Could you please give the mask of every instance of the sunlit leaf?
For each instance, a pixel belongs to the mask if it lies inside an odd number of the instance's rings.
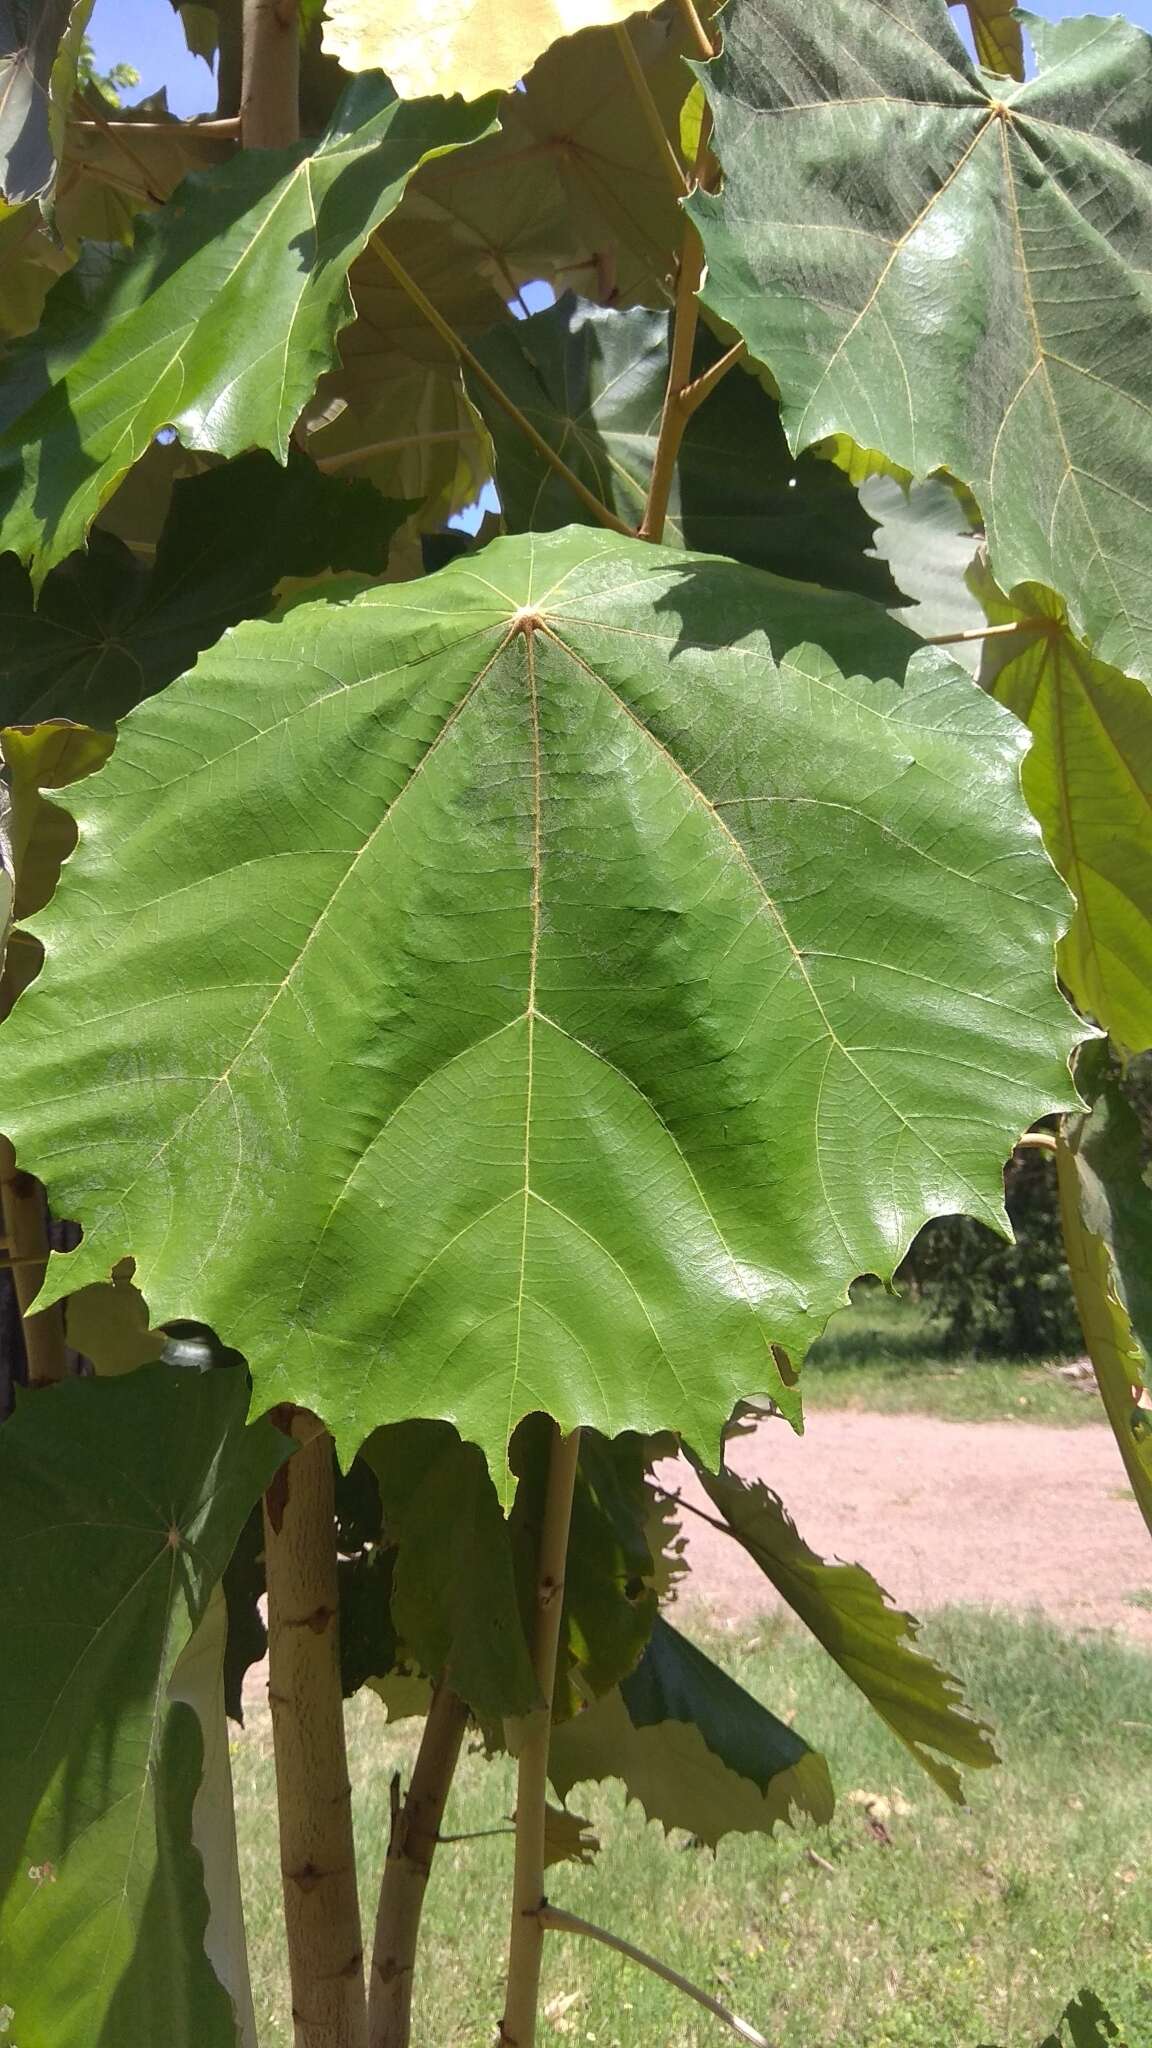
[[[952,6],[963,4],[969,19],[979,64],[987,70],[1019,80],[1025,77],[1025,65],[1022,29],[1013,0],[949,0]]]
[[[458,0],[424,0],[414,9],[408,0],[326,0],[323,47],[351,71],[384,70],[404,98],[458,94],[471,101],[490,90],[512,90],[553,42],[587,28],[618,22],[655,4],[655,0],[473,0],[466,6]]]
[[[62,864],[76,845],[76,828],[71,814],[43,797],[42,791],[60,789],[95,770],[111,753],[112,737],[75,724],[49,722],[44,724],[0,727],[0,760],[3,770],[3,803],[0,812],[0,858],[12,888],[6,917],[17,926],[47,904],[57,884]],[[20,929],[7,935],[0,985],[0,1016],[6,1016],[16,999],[38,971],[42,956],[40,944]]]
[[[675,1427],[708,1452],[740,1395],[769,1393],[795,1413],[771,1346],[800,1357],[859,1271],[889,1274],[927,1216],[964,1208],[1003,1228],[1001,1159],[1020,1130],[1072,1097],[1065,1060],[1081,1029],[1054,990],[1049,951],[1065,901],[1018,794],[1019,726],[952,665],[866,602],[718,561],[575,529],[499,542],[423,581],[236,627],[192,672],[125,720],[111,763],[75,791],[81,841],[39,929],[50,963],[8,1024],[0,1124],[86,1237],[49,1276],[58,1294],[103,1277],[128,1253],[157,1320],[192,1317],[225,1331],[251,1362],[259,1406],[292,1399],[324,1416],[347,1456],[374,1426],[425,1411],[482,1445],[501,1484],[511,1430],[534,1409],[605,1433]]]
[[[911,1616],[895,1608],[870,1573],[859,1565],[825,1561],[803,1541],[777,1496],[760,1482],[747,1481],[725,1468],[713,1473],[698,1467],[701,1483],[734,1537],[915,1758],[952,1799],[962,1800],[962,1782],[950,1759],[970,1769],[985,1769],[998,1761],[988,1728],[963,1710],[959,1684],[915,1646],[918,1625]]]
[[[1060,971],[1075,1001],[1134,1053],[1152,1046],[1152,694],[1146,685],[1093,656],[1068,630],[1065,606],[1042,587],[1026,586],[1009,602],[986,574],[975,582],[988,616],[995,625],[1035,620],[1036,630],[989,639],[984,646],[981,681],[1028,725],[1034,740],[1024,765],[1024,789],[1051,856],[1076,898],[1076,911],[1059,953]]]
[[[469,141],[489,127],[491,107],[399,102],[383,79],[369,77],[351,84],[326,135],[315,145],[241,152],[231,163],[187,179],[165,208],[142,219],[131,251],[104,250],[93,273],[71,272],[53,289],[38,333],[15,345],[0,381],[0,494],[8,546],[43,572],[78,545],[104,500],[161,429],[173,428],[185,446],[231,456],[258,444],[286,461],[291,430],[321,375],[336,360],[336,336],[353,314],[346,273],[373,228],[395,207],[413,170],[430,151]]]
[[[766,1832],[801,1815],[821,1823],[831,1819],[834,1798],[825,1760],[662,1618],[657,1620],[649,1647],[635,1673],[582,1714],[553,1731],[548,1774],[562,1799],[584,1780],[619,1779],[650,1820],[660,1821],[667,1830],[681,1827],[713,1847],[728,1832]]]
[[[205,1777],[205,1739],[187,1665],[179,1666],[246,1517],[289,1446],[267,1423],[244,1429],[246,1387],[243,1373],[183,1374],[160,1364],[120,1379],[75,1380],[23,1401],[0,1432],[0,1536],[5,1560],[0,1605],[5,1654],[0,1677],[0,1984],[25,2042],[131,2042],[143,2048],[233,2048],[238,2033],[232,2003],[204,1951],[213,1941],[201,1854],[210,1820],[201,1805],[200,1848],[196,1804]]]
[[[1035,78],[1012,85],[975,70],[939,0],[818,0],[798,13],[792,0],[734,0],[724,15],[724,52],[706,72],[724,189],[690,201],[709,258],[703,298],[774,372],[794,449],[842,433],[922,477],[944,467],[971,489],[985,514],[993,572],[1004,590],[1035,581],[1065,595],[1074,629],[1106,660],[1152,680],[1152,609],[1147,564],[1152,544],[1152,307],[1145,273],[1152,220],[1152,37],[1119,18],[1026,23],[1039,65]]]

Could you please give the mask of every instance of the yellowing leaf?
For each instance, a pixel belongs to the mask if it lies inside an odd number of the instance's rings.
[[[1152,694],[1147,686],[1091,654],[1069,631],[1064,604],[1045,588],[1027,584],[1007,600],[985,574],[973,580],[993,624],[1035,619],[1038,630],[987,640],[980,676],[985,687],[1029,726],[1034,742],[1022,769],[1026,798],[1042,829],[1049,854],[1076,897],[1076,911],[1059,951],[1060,971],[1075,1001],[1132,1053],[1152,1046]]]
[[[1025,73],[1022,30],[1011,0],[963,0],[970,22],[978,60],[984,69],[1019,80],[1024,79]],[[951,0],[952,5],[958,5],[960,0]]]
[[[470,5],[461,0],[385,0],[330,0],[322,48],[352,72],[379,68],[388,74],[401,98],[458,94],[470,101],[490,90],[511,90],[553,42],[587,28],[620,22],[652,6],[655,0],[476,0]]]

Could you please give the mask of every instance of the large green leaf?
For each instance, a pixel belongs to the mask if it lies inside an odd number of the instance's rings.
[[[10,203],[43,197],[51,191],[60,151],[68,104],[76,83],[78,57],[94,0],[0,0],[0,198]]]
[[[246,1516],[289,1448],[267,1422],[245,1430],[246,1385],[242,1372],[182,1373],[160,1364],[120,1379],[73,1381],[21,1403],[0,1432],[0,1629],[4,1644],[0,1697],[0,1984],[21,2048],[232,2048],[237,2033],[232,2004],[204,1953],[210,1905],[194,1834],[207,1737],[189,1697],[205,1698],[204,1684],[178,1662],[202,1619]]]
[[[425,1673],[445,1678],[479,1716],[491,1719],[528,1712],[539,1697],[518,1607],[508,1529],[482,1455],[443,1422],[413,1421],[374,1433],[362,1452],[379,1482],[386,1535],[397,1548],[388,1591],[391,1622]]]
[[[74,269],[53,289],[38,333],[15,346],[0,382],[0,495],[6,544],[44,571],[78,545],[107,495],[162,428],[173,427],[185,446],[231,456],[258,444],[286,460],[292,427],[320,377],[336,361],[336,334],[353,316],[346,271],[374,228],[397,204],[410,175],[428,153],[470,141],[491,127],[490,104],[400,103],[378,76],[353,81],[320,143],[282,151],[246,150],[225,166],[188,177],[165,207],[142,219],[131,251],[106,250],[83,272]]]
[[[50,572],[36,601],[29,577],[14,555],[0,556],[0,627],[6,649],[0,708],[4,723],[63,716],[106,727],[193,665],[198,654],[240,618],[269,611],[280,578],[311,578],[328,569],[379,573],[385,565],[390,540],[410,508],[382,498],[368,481],[328,478],[295,449],[284,467],[262,451],[175,481],[153,560],[146,568],[115,535],[97,530],[88,545]]]
[[[986,641],[980,680],[1028,725],[1034,738],[1024,766],[1024,789],[1053,860],[1074,893],[1077,909],[1059,953],[1060,970],[1074,1000],[1132,1052],[1152,1047],[1152,695],[1146,685],[1093,656],[1068,630],[1065,607],[1045,589],[1027,585],[1009,602],[986,574],[975,581],[991,622],[1035,621],[1037,629]]]
[[[667,1830],[683,1828],[713,1847],[726,1832],[772,1832],[778,1822],[791,1822],[798,1812],[820,1823],[832,1818],[833,1793],[825,1759],[660,1617],[638,1670],[583,1713],[553,1731],[548,1774],[562,1799],[583,1780],[620,1779],[651,1820],[659,1820]]]
[[[778,1498],[762,1483],[744,1480],[726,1468],[712,1473],[698,1467],[701,1482],[732,1534],[914,1757],[952,1799],[962,1799],[961,1778],[946,1757],[974,1769],[988,1768],[998,1760],[987,1729],[961,1709],[959,1684],[914,1646],[918,1625],[908,1614],[894,1608],[871,1574],[860,1565],[826,1562],[803,1541]]]
[[[734,565],[580,530],[498,542],[427,579],[237,627],[193,672],[128,717],[109,765],[75,790],[81,841],[39,929],[50,963],[7,1025],[0,1124],[85,1239],[49,1276],[57,1294],[101,1278],[128,1252],[155,1318],[208,1321],[251,1360],[258,1406],[293,1399],[325,1416],[346,1456],[381,1422],[440,1415],[483,1446],[498,1476],[519,1417],[536,1409],[604,1432],[674,1428],[710,1450],[737,1396],[764,1391],[795,1415],[771,1346],[801,1355],[861,1270],[888,1275],[927,1216],[964,1208],[1003,1228],[1001,1158],[1022,1128],[1072,1096],[1065,1061],[1080,1028],[1055,991],[1050,952],[1065,900],[1018,793],[1019,726],[936,651],[923,650],[878,607]]]
[[[778,406],[745,370],[733,369],[690,420],[681,443],[665,535],[666,542],[725,555],[775,572],[889,601],[897,595],[883,562],[867,555],[874,529],[844,473],[812,455],[793,461],[781,428]],[[476,353],[496,382],[587,486],[626,522],[637,527],[645,510],[667,384],[670,317],[667,313],[602,308],[567,294],[557,305],[524,321],[492,329],[476,346]],[[496,481],[509,531],[551,530],[592,516],[479,382],[470,381],[471,395],[485,419],[496,450]],[[705,329],[698,338],[694,372],[701,373],[721,351]]]
[[[1074,625],[1107,661],[1152,679],[1152,609],[1147,564],[1152,545],[1152,307],[1146,273],[1152,214],[1152,38],[1121,19],[1046,23],[1027,17],[1039,70],[1026,84],[1009,84],[975,70],[938,0],[815,0],[798,15],[792,0],[733,0],[724,17],[724,52],[705,75],[725,175],[723,193],[690,202],[708,251],[705,302],[739,331],[777,379],[793,448],[842,432],[922,476],[943,466],[972,489],[986,516],[993,569],[1003,589],[1034,580],[1065,595]]]

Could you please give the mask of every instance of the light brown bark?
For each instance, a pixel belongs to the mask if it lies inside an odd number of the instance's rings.
[[[506,2004],[498,2038],[502,2048],[535,2048],[544,1929],[543,1925],[547,1778],[556,1665],[560,1633],[568,1541],[580,1439],[579,1429],[564,1437],[554,1425],[538,1565],[534,1668],[541,1704],[526,1720],[519,1757],[514,1880]]]
[[[297,0],[245,0],[241,102],[241,136],[245,147],[270,148],[291,145],[299,136],[299,21]]]
[[[408,2048],[411,2035],[411,2011],[416,1953],[425,1896],[445,1808],[468,1719],[467,1705],[443,1682],[433,1695],[408,1793],[395,1812],[379,1899],[369,1985],[369,2048]]]
[[[338,1590],[331,1438],[314,1416],[297,1409],[284,1424],[302,1445],[277,1476],[264,1502],[265,1560],[268,1607],[269,1697],[272,1713],[283,1892],[296,2048],[367,2048],[367,2012],[339,1659]]]

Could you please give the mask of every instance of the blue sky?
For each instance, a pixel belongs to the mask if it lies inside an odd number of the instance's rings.
[[[166,84],[173,112],[183,116],[215,107],[215,84],[207,65],[188,54],[176,13],[167,0],[97,0],[89,30],[101,69],[118,61],[131,61],[141,73],[141,86],[125,97],[134,100]],[[1070,15],[1119,11],[1146,28],[1152,29],[1152,0],[1130,0],[1118,10],[1105,6],[1084,5],[1084,0],[1049,0],[1033,10],[1056,19]]]

